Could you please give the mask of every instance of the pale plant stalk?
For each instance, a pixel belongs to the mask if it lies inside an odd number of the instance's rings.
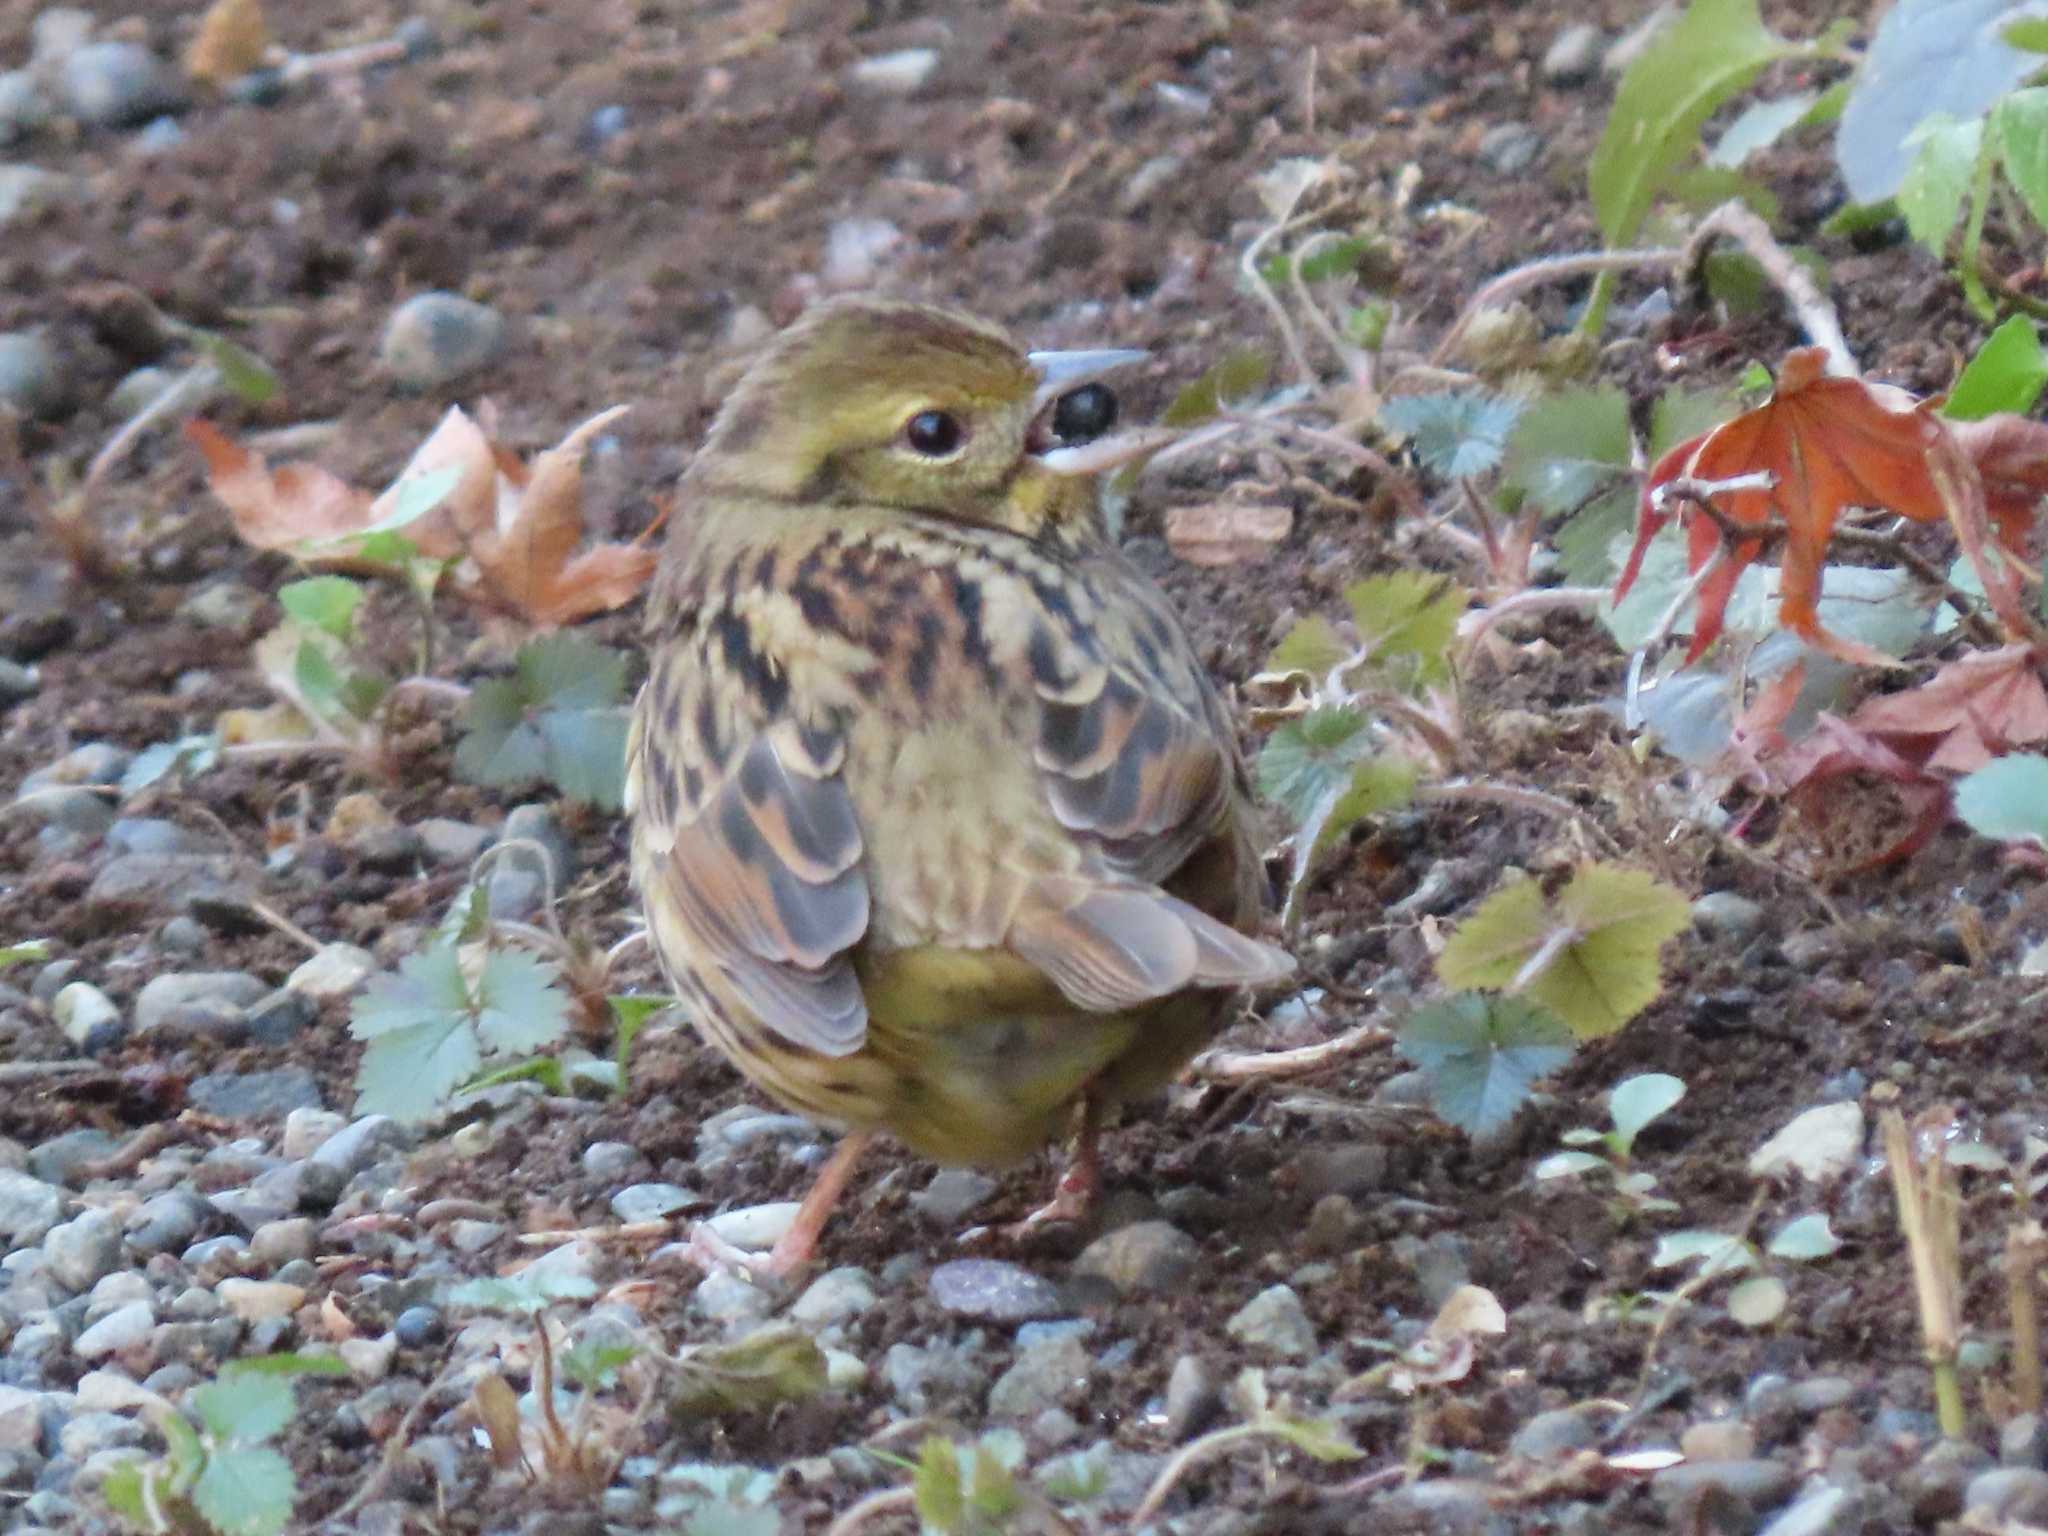
[[[2037,1273],[2048,1252],[2048,1240],[2039,1221],[2017,1221],[2007,1232],[2005,1262],[2012,1341],[2013,1367],[2011,1385],[2016,1413],[2039,1413],[2043,1404],[2043,1379]]]
[[[1958,1199],[1948,1181],[1946,1161],[1938,1155],[1923,1160],[1916,1157],[1911,1134],[1902,1114],[1895,1108],[1884,1110],[1880,1124],[1902,1230],[1908,1247],[1925,1353],[1931,1369],[1938,1421],[1945,1437],[1961,1438],[1967,1425],[1956,1365],[1960,1331],[1957,1300],[1960,1287]]]

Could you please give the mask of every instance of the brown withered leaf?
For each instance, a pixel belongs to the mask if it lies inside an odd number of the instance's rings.
[[[316,465],[294,462],[271,469],[262,456],[233,441],[204,419],[196,418],[186,423],[184,433],[206,459],[211,490],[227,507],[241,537],[259,550],[291,550],[299,546],[340,538],[360,530],[370,522],[371,496]]]
[[[1294,514],[1289,506],[1274,504],[1217,502],[1172,508],[1166,514],[1165,535],[1169,547],[1177,557],[1192,564],[1215,567],[1234,565],[1262,558],[1291,532]]]
[[[217,87],[262,65],[270,44],[270,36],[260,0],[214,0],[203,18],[185,57],[185,70],[192,79]]]

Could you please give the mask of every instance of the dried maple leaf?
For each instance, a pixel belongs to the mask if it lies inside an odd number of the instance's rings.
[[[1656,491],[1678,477],[1717,482],[1763,472],[1774,477],[1772,486],[1721,493],[1715,501],[1729,523],[1766,530],[1782,525],[1785,546],[1779,615],[1784,626],[1817,648],[1856,664],[1894,665],[1883,653],[1826,632],[1816,613],[1827,546],[1844,508],[1882,508],[1917,521],[1939,521],[1947,510],[1928,466],[1929,450],[1947,430],[1914,396],[1898,388],[1825,375],[1825,351],[1806,347],[1787,354],[1770,401],[1668,451],[1653,468],[1640,499],[1637,538],[1615,592],[1619,597],[1633,584],[1650,541],[1674,515],[1658,507]],[[1762,536],[1730,546],[1699,592],[1696,628],[1687,661],[1696,660],[1720,634],[1727,602],[1742,571],[1765,547]],[[1721,526],[1695,506],[1684,511],[1690,569],[1696,573],[1725,546]]]
[[[1940,669],[1928,682],[1912,689],[1867,700],[1848,718],[1852,727],[1885,740],[1914,756],[1923,770],[1959,774],[1975,771],[1996,755],[2048,739],[2048,693],[2041,676],[2041,660],[2032,646],[2018,644],[1968,655]]]
[[[227,507],[242,539],[260,549],[294,551],[307,544],[324,542],[358,532],[371,521],[371,496],[323,469],[309,463],[290,463],[271,470],[262,456],[234,442],[207,421],[196,418],[186,423],[184,433],[206,459],[212,491]]]

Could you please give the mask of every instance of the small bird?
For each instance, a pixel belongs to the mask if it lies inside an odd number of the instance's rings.
[[[1053,1201],[1028,1221],[1079,1217],[1100,1187],[1095,1138],[1106,1110],[1164,1087],[1216,1030],[1237,989],[1288,975],[1293,958],[1257,937],[1263,882],[1246,776],[1229,715],[1162,591],[1124,558],[1103,529],[1096,477],[1161,443],[1159,431],[1113,433],[1117,402],[1100,377],[1145,355],[1124,350],[1025,354],[995,325],[938,308],[856,297],[818,305],[776,338],[731,390],[689,471],[649,600],[650,673],[634,707],[626,770],[633,874],[659,961],[702,1033],[752,1081],[786,1107],[847,1132],[767,1260],[736,1255],[699,1230],[699,1252],[781,1276],[806,1263],[864,1145],[883,1130],[940,1164],[1010,1164],[1075,1128],[1079,1143]]]

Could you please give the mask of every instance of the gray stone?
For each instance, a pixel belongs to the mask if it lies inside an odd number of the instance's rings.
[[[312,1258],[315,1247],[315,1226],[311,1219],[304,1217],[290,1217],[267,1222],[253,1231],[250,1238],[250,1255],[263,1267],[274,1271],[295,1260]]]
[[[189,1246],[211,1209],[191,1190],[179,1188],[164,1192],[146,1201],[129,1214],[126,1224],[128,1241],[135,1250],[144,1255],[181,1252]]]
[[[238,881],[235,860],[219,856],[135,854],[115,857],[104,864],[86,891],[85,902],[88,907],[126,909],[131,907],[196,912],[209,905],[247,905]]]
[[[1845,1376],[1817,1376],[1792,1384],[1787,1393],[1787,1406],[1794,1412],[1808,1416],[1846,1405],[1855,1396],[1856,1384]]]
[[[348,1177],[332,1165],[305,1159],[286,1163],[259,1175],[249,1186],[251,1197],[266,1203],[276,1203],[286,1211],[305,1211],[326,1212],[339,1197]]]
[[[380,969],[374,956],[360,946],[338,942],[327,944],[291,972],[285,987],[317,1002],[344,999],[356,992]]]
[[[884,95],[905,96],[915,93],[927,80],[939,62],[939,53],[930,47],[912,47],[861,60],[849,69],[849,82],[860,89]]]
[[[429,818],[418,823],[414,829],[419,838],[425,855],[436,864],[467,865],[472,863],[492,841],[494,835],[490,830],[448,818]]]
[[[1552,1461],[1597,1445],[1601,1437],[1599,1426],[1590,1421],[1585,1411],[1577,1406],[1537,1413],[1516,1430],[1509,1443],[1509,1454],[1530,1461]]]
[[[1534,164],[1543,147],[1543,137],[1526,123],[1503,122],[1487,130],[1482,136],[1477,149],[1479,160],[1497,175],[1506,178],[1520,176]]]
[[[177,381],[179,374],[172,370],[151,365],[145,365],[132,370],[123,377],[109,394],[107,402],[110,412],[123,420],[135,416],[145,409]]]
[[[768,1319],[775,1307],[776,1298],[740,1275],[719,1268],[706,1276],[692,1294],[688,1310],[695,1314],[734,1329]]]
[[[1158,1220],[1139,1221],[1092,1241],[1075,1262],[1076,1273],[1106,1278],[1122,1294],[1166,1290],[1183,1284],[1194,1271],[1200,1252],[1194,1240],[1169,1222]]]
[[[339,1168],[345,1175],[354,1176],[386,1156],[403,1153],[410,1149],[414,1138],[406,1128],[388,1116],[373,1114],[356,1119],[321,1143],[311,1160]]]
[[[1757,1536],[1830,1536],[1855,1528],[1847,1489],[1825,1483],[1812,1485],[1761,1528]]]
[[[61,67],[71,54],[88,43],[97,25],[95,15],[81,7],[51,6],[39,10],[31,27],[30,69],[40,72],[53,72]]]
[[[1465,1241],[1455,1232],[1439,1231],[1426,1238],[1404,1235],[1389,1246],[1392,1256],[1413,1271],[1426,1304],[1434,1312],[1470,1280]]]
[[[88,195],[87,184],[78,177],[51,171],[31,164],[9,163],[0,165],[0,231],[18,225],[28,225],[54,209],[81,204]],[[53,358],[39,364],[40,372],[51,373],[55,367]]]
[[[1691,916],[1694,925],[1702,935],[1714,939],[1722,939],[1736,945],[1745,944],[1760,931],[1764,918],[1764,908],[1758,903],[1729,890],[1704,894],[1692,903]]]
[[[312,1072],[298,1067],[259,1072],[210,1074],[193,1080],[187,1094],[193,1107],[224,1118],[279,1117],[298,1107],[321,1107],[321,1093]]]
[[[93,1361],[137,1347],[148,1340],[156,1325],[153,1308],[148,1301],[136,1301],[120,1308],[82,1332],[72,1344],[73,1352],[82,1360]]]
[[[1063,1316],[1072,1311],[1062,1301],[1054,1284],[1018,1265],[1004,1261],[985,1259],[964,1259],[941,1264],[932,1271],[928,1283],[931,1296],[942,1309],[958,1315],[1008,1323]]]
[[[1583,84],[1591,80],[1597,72],[1605,40],[1599,28],[1589,23],[1573,23],[1562,29],[1546,51],[1539,65],[1539,72],[1545,83],[1562,86]]]
[[[956,1227],[976,1208],[992,1195],[999,1186],[995,1179],[976,1170],[961,1168],[940,1169],[921,1191],[910,1197],[910,1206],[926,1221],[945,1230]]]
[[[1026,1422],[1049,1408],[1058,1407],[1085,1391],[1093,1363],[1081,1339],[1071,1334],[1062,1334],[1038,1343],[1022,1351],[1013,1365],[1000,1376],[989,1390],[988,1411],[992,1418]]]
[[[631,1185],[618,1191],[610,1202],[611,1209],[621,1222],[630,1223],[659,1219],[704,1202],[703,1197],[683,1187],[663,1182],[649,1182]]]
[[[54,114],[51,104],[40,88],[32,72],[25,68],[0,72],[0,147],[12,143],[46,124]]]
[[[247,1008],[243,1022],[248,1039],[256,1045],[287,1046],[318,1018],[319,1005],[306,994],[285,987],[276,989]]]
[[[347,1118],[336,1112],[317,1108],[299,1108],[286,1115],[280,1146],[283,1156],[293,1160],[312,1157],[334,1136],[340,1133],[348,1124]]]
[[[122,817],[112,822],[105,834],[106,845],[111,852],[118,854],[142,853],[149,854],[198,853],[207,851],[204,841],[174,822],[162,818],[140,817]]]
[[[1983,1471],[1969,1481],[1964,1494],[1964,1510],[1970,1512],[1982,1512],[2001,1522],[2038,1523],[2048,1516],[2048,1472],[2037,1468],[2009,1466]]]
[[[0,1169],[0,1237],[10,1249],[37,1245],[63,1217],[66,1201],[64,1190],[40,1179],[12,1169]]]
[[[380,359],[385,370],[401,388],[412,391],[427,391],[488,366],[500,353],[504,340],[504,321],[496,310],[452,293],[434,291],[417,295],[403,304],[389,318],[380,345]]]
[[[84,981],[73,981],[62,987],[52,1001],[52,1014],[59,1029],[76,1049],[87,1054],[99,1054],[120,1044],[125,1037],[126,1029],[118,1006],[100,989]]]
[[[586,1146],[581,1159],[585,1173],[601,1182],[610,1183],[646,1170],[648,1166],[647,1157],[632,1143],[613,1141],[599,1141]]]
[[[202,586],[182,600],[176,610],[178,617],[201,627],[241,633],[252,628],[268,607],[270,599],[245,584],[231,580],[219,580]]]
[[[1653,1497],[1674,1517],[1695,1508],[1699,1500],[1713,1492],[1731,1499],[1752,1515],[1772,1508],[1786,1499],[1796,1480],[1792,1469],[1776,1461],[1760,1459],[1737,1460],[1680,1464],[1656,1473],[1651,1482]]]
[[[1177,1443],[1201,1431],[1220,1407],[1221,1395],[1212,1369],[1200,1355],[1188,1353],[1177,1357],[1169,1375],[1164,1398],[1164,1431],[1169,1441]]]
[[[1260,1292],[1236,1312],[1225,1325],[1228,1334],[1250,1348],[1288,1359],[1306,1359],[1314,1353],[1316,1342],[1315,1331],[1303,1308],[1296,1291],[1280,1283]]]
[[[1415,1482],[1374,1496],[1367,1506],[1376,1518],[1363,1522],[1362,1530],[1390,1529],[1428,1531],[1434,1536],[1490,1536],[1510,1529],[1496,1517],[1492,1504],[1492,1488],[1480,1479],[1444,1478]]]
[[[121,1142],[108,1133],[93,1127],[80,1127],[37,1144],[27,1155],[27,1172],[51,1184],[76,1185],[81,1182],[84,1168],[107,1157],[120,1149]]]
[[[1845,1102],[1818,1106],[1799,1114],[1753,1153],[1748,1166],[1752,1176],[1765,1179],[1784,1172],[1795,1172],[1811,1182],[1824,1183],[1846,1176],[1861,1155],[1866,1121],[1859,1103]]]
[[[120,127],[140,124],[186,105],[182,86],[174,71],[142,45],[122,41],[87,43],[71,52],[63,62],[60,78],[60,97],[72,115],[88,125]]]
[[[872,1280],[865,1270],[852,1266],[842,1266],[829,1271],[810,1284],[789,1310],[789,1316],[797,1322],[820,1328],[849,1321],[872,1309],[877,1299]]]
[[[2018,1413],[1999,1427],[1999,1460],[2005,1466],[2041,1468],[2048,1464],[2048,1418],[2038,1412]]]
[[[82,963],[74,957],[65,957],[47,962],[37,972],[29,993],[31,1000],[50,1007],[64,988],[78,978]]]
[[[986,1378],[975,1349],[968,1344],[939,1340],[923,1346],[901,1341],[891,1346],[882,1359],[882,1377],[894,1401],[908,1413],[923,1414],[976,1390]]]
[[[69,390],[56,351],[38,334],[30,332],[0,332],[0,405],[29,418],[47,419],[62,415],[69,401]]]
[[[0,1385],[0,1450],[41,1454],[47,1446],[58,1415],[50,1402],[50,1394],[13,1385]]]
[[[0,656],[0,704],[17,702],[34,696],[40,687],[40,674],[37,668]]]
[[[233,1041],[246,1035],[246,1009],[270,993],[270,984],[251,974],[238,971],[170,972],[155,976],[144,985],[134,1003],[134,1026],[138,1034],[167,1033]]]
[[[111,1447],[142,1445],[150,1434],[142,1423],[132,1416],[113,1412],[99,1411],[79,1413],[65,1422],[57,1437],[60,1454],[77,1461],[83,1461],[98,1452]]]
[[[122,1224],[112,1213],[94,1208],[52,1228],[43,1239],[43,1252],[53,1275],[73,1292],[86,1292],[120,1265],[122,1253]]]

